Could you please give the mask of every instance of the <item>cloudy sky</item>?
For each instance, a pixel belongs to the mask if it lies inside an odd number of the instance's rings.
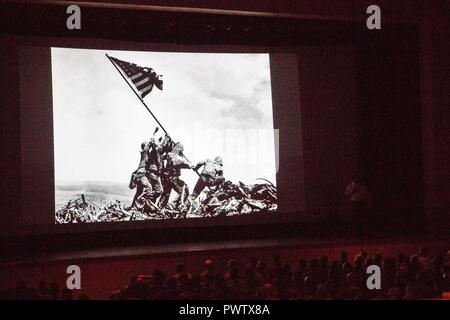
[[[53,112],[54,116],[55,170],[56,183],[64,181],[107,181],[128,183],[131,174],[138,166],[141,142],[149,140],[157,124],[132,92],[107,58],[105,53],[120,59],[152,68],[164,78],[164,91],[155,88],[144,98],[147,104],[175,141],[181,141],[184,145],[186,155],[194,164],[201,160],[219,155],[224,158],[224,174],[228,180],[250,183],[261,177],[275,182],[276,171],[269,60],[269,54],[226,54],[143,52],[52,48]],[[181,176],[192,188],[196,178],[195,173],[186,169]]]

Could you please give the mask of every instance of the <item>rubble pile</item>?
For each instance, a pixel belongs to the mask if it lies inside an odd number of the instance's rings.
[[[103,207],[103,208],[88,200],[86,200],[84,195],[80,195],[79,197],[73,200],[70,200],[66,206],[56,211],[56,223],[64,224],[67,223],[83,223],[98,222],[121,221],[127,221],[132,220],[134,212],[136,214],[136,218],[143,220],[147,217],[140,212],[127,211],[118,200],[116,202]]]
[[[56,211],[56,223],[64,224],[67,223],[81,223],[123,221],[188,218],[201,217],[230,216],[244,215],[252,213],[262,213],[275,212],[277,209],[277,191],[275,186],[270,183],[253,184],[247,185],[240,182],[237,184],[227,181],[222,186],[205,190],[196,200],[191,203],[188,201],[168,204],[166,208],[162,209],[153,204],[134,207],[127,207],[118,201],[102,207],[85,198],[83,194],[77,198],[69,201],[66,206]]]
[[[277,189],[271,184],[262,184],[246,185],[240,182],[239,185],[230,182],[226,182],[222,187],[216,190],[212,189],[205,192],[205,196],[198,207],[189,213],[195,216],[205,217],[210,216],[231,216],[251,213],[274,212],[277,210]]]

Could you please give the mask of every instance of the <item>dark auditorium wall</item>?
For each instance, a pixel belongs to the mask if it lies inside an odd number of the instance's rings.
[[[417,5],[418,12],[411,24],[397,25],[395,29],[370,34],[360,39],[357,67],[358,73],[357,83],[359,100],[358,139],[359,166],[376,199],[379,217],[389,223],[395,223],[401,230],[424,224],[431,236],[447,236],[450,225],[450,123],[450,89],[448,77],[450,66],[450,48],[448,44],[450,25],[448,19],[450,3],[442,1],[431,1]]]
[[[20,118],[20,109],[18,108],[19,96],[19,59],[18,50],[16,46],[10,44],[7,39],[0,35],[0,68],[4,76],[0,77],[0,92],[1,96],[0,101],[0,143],[2,147],[0,153],[0,168],[1,172],[0,185],[0,236],[4,230],[12,230],[20,223],[22,214],[20,209],[21,195],[21,184],[20,157],[21,153]]]
[[[339,18],[344,19],[366,19],[366,9],[369,5],[376,4],[382,8],[383,16],[383,21],[410,21],[416,19],[418,12],[422,11],[424,5],[446,1],[447,0],[430,0],[426,1],[420,0],[353,0],[308,0],[304,1],[294,0],[227,0],[154,0],[150,1],[146,0],[129,0],[125,1],[115,0],[86,0],[83,2],[96,2],[116,4],[125,3],[128,5],[151,5],[157,7],[175,7],[218,10],[227,10],[262,13],[296,15],[303,17],[313,17],[316,19]]]
[[[450,71],[450,48],[449,44],[450,34],[450,23],[448,17],[450,10],[450,3],[447,4],[447,10],[432,10],[425,12],[420,24],[421,89],[423,150],[424,172],[424,188],[425,208],[428,231],[436,235],[442,234],[448,236],[450,227],[450,93],[449,75]]]
[[[351,219],[351,210],[350,203],[345,199],[344,194],[345,189],[357,168],[356,135],[357,95],[356,91],[355,46],[325,46],[304,47],[298,48],[298,66],[301,118],[302,127],[301,132],[303,148],[302,154],[304,169],[305,201],[305,221],[324,222],[347,221]]]
[[[404,229],[420,227],[423,223],[423,182],[420,89],[418,31],[416,25],[393,25],[377,33],[370,33],[359,39],[357,59],[358,109],[357,129],[358,135],[358,166],[362,177],[373,197],[373,211],[376,221],[384,221],[386,225],[394,225]]]
[[[54,223],[54,217],[49,213],[54,212],[54,171],[53,128],[53,107],[51,91],[52,86],[51,65],[51,49],[46,46],[20,46],[19,59],[20,72],[19,76],[20,86],[21,138],[22,144],[21,148],[22,154],[21,160],[22,192],[23,200],[21,204],[23,214],[22,223],[32,228],[34,225],[43,224],[50,225]]]

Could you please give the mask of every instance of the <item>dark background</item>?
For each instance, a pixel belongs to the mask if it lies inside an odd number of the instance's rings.
[[[24,36],[27,43],[48,38],[82,39],[94,43],[97,39],[189,45],[253,46],[292,49],[298,52],[302,140],[302,162],[293,152],[289,163],[300,164],[289,166],[291,179],[304,175],[304,208],[299,208],[298,217],[320,217],[296,223],[280,222],[276,225],[255,226],[251,224],[209,227],[197,226],[168,233],[167,229],[150,231],[145,227],[136,230],[120,231],[102,227],[84,233],[83,237],[68,230],[65,234],[38,236],[62,247],[69,247],[103,243],[108,245],[157,241],[205,240],[212,238],[240,239],[248,237],[314,236],[323,238],[345,234],[351,223],[342,198],[347,181],[356,170],[360,172],[374,198],[372,219],[366,222],[374,236],[385,237],[392,235],[419,234],[437,235],[448,230],[449,186],[449,149],[448,42],[448,1],[378,1],[382,9],[383,30],[369,31],[365,26],[365,8],[370,4],[366,1],[317,1],[304,3],[268,1],[229,2],[219,1],[208,8],[268,12],[270,15],[221,14],[217,12],[168,12],[121,7],[82,7],[82,31],[68,31],[65,27],[65,6],[9,4],[1,4],[0,25],[2,34],[0,50],[1,84],[1,146],[1,236],[11,239],[17,236],[14,230],[23,224],[22,206],[24,194],[22,156],[23,144],[27,143],[21,132],[19,47]],[[202,1],[166,2],[169,6],[204,7]],[[280,131],[291,126],[289,114],[277,114],[280,119]],[[36,165],[36,176],[32,177],[38,179],[40,170],[53,170],[52,166],[45,168]],[[31,228],[24,237],[37,233]],[[50,197],[43,194],[44,201]],[[39,193],[38,189],[28,191]]]

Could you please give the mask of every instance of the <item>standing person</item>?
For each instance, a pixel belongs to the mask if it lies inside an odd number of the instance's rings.
[[[132,201],[131,208],[136,207],[136,201],[140,196],[150,188],[151,188],[151,184],[147,176],[147,171],[149,155],[150,143],[143,142],[141,145],[140,157],[140,161],[137,169],[132,174],[129,186],[130,190],[136,188],[136,192]]]
[[[367,222],[368,216],[368,211],[371,206],[371,199],[370,194],[368,190],[359,177],[355,177],[351,183],[346,187],[345,195],[349,200],[352,203],[353,215],[352,219],[354,224],[354,231],[356,231],[361,241],[363,234],[363,225]]]
[[[189,190],[187,185],[184,181],[180,179],[181,169],[192,169],[193,167],[191,163],[183,156],[184,146],[179,142],[175,143],[171,151],[165,156],[166,160],[166,165],[163,170],[162,174],[163,188],[162,194],[159,201],[158,206],[162,209],[167,206],[172,189],[178,193],[178,197],[174,203],[177,203],[176,208],[178,208],[179,203],[186,201],[189,195]],[[182,194],[184,194],[183,199],[180,198]]]
[[[150,200],[155,203],[157,199],[162,193],[162,187],[159,176],[161,171],[161,147],[157,145],[155,140],[153,137],[150,142],[150,148],[148,152],[148,160],[147,173],[146,175],[151,186],[151,191],[149,194]]]
[[[203,169],[197,181],[189,200],[195,200],[205,187],[211,187],[220,185],[226,180],[223,176],[223,162],[222,157],[218,156],[213,160],[208,159],[198,163],[194,168],[195,172],[196,171],[203,166]]]
[[[160,157],[161,147],[156,142],[154,137],[159,128],[157,127],[154,132],[153,136],[149,142],[145,142],[141,143],[140,160],[137,170],[134,171],[131,178],[129,187],[132,189],[137,188],[131,207],[136,207],[136,201],[142,196],[146,197],[154,203],[160,194],[161,194],[162,190],[161,184],[159,180],[159,175],[161,164],[161,155]]]

